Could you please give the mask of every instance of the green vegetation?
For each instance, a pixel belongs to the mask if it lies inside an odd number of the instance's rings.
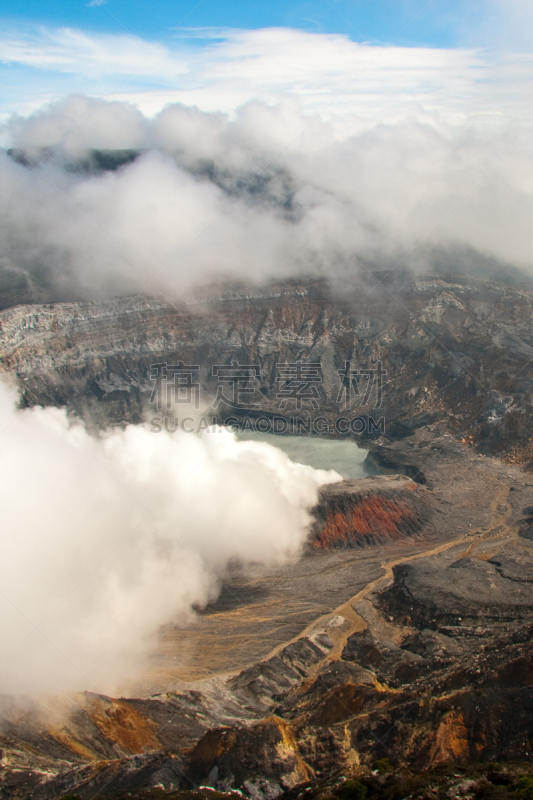
[[[367,786],[362,783],[358,780],[346,780],[340,787],[337,792],[338,796],[342,800],[365,800],[367,792]]]
[[[533,800],[533,778],[526,776],[522,776],[518,779],[517,786],[517,791],[519,795],[522,800]]]

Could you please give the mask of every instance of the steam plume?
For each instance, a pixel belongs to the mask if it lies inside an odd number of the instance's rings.
[[[161,624],[189,619],[192,606],[215,598],[230,561],[282,564],[298,557],[308,532],[309,509],[316,501],[319,485],[341,479],[339,475],[293,463],[281,451],[266,444],[238,441],[226,429],[211,429],[200,435],[153,433],[143,426],[131,426],[92,439],[81,425],[70,426],[63,411],[40,409],[17,411],[15,392],[0,384],[0,427],[2,431],[0,501],[2,512],[0,578],[0,681],[3,692],[30,692],[75,689],[110,691],[139,670]]]

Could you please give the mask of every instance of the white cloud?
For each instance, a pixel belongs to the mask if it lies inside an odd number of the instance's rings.
[[[471,12],[468,18],[468,25],[464,26],[463,37],[478,45],[509,53],[533,52],[533,7],[530,0],[475,0],[471,4]]]
[[[75,94],[28,115],[13,117],[1,131],[6,140],[27,150],[59,146],[60,157],[69,159],[94,148],[136,148],[149,151],[136,163],[115,174],[89,177],[64,173],[59,159],[21,184],[6,207],[0,207],[0,224],[5,231],[4,259],[19,270],[42,263],[76,276],[86,287],[135,277],[141,286],[162,272],[160,286],[175,291],[216,276],[265,277],[312,269],[332,272],[332,264],[352,263],[356,254],[383,246],[391,253],[422,240],[430,244],[458,242],[533,269],[530,224],[532,151],[529,137],[533,108],[527,100],[533,87],[533,56],[501,53],[497,58],[473,49],[385,48],[356,43],[341,35],[311,34],[286,28],[249,31],[202,31],[178,33],[160,46],[127,37],[106,37],[71,31],[40,31],[34,40],[4,36],[8,61],[34,66],[35,74],[47,77],[73,71],[77,80],[88,81],[98,59],[102,85],[121,86],[110,101]],[[248,197],[229,197],[219,186],[192,172],[208,161],[237,180],[274,165],[289,177],[295,205],[290,219],[271,202],[251,203]],[[3,158],[0,165],[6,187],[18,185],[24,170]],[[121,69],[135,71],[135,80],[117,77]],[[273,193],[284,191],[278,179],[270,184]]]
[[[73,29],[40,29],[4,33],[0,39],[2,63],[35,71],[37,81],[44,81],[39,104],[54,97],[54,82],[61,95],[69,91],[107,95],[136,102],[146,114],[153,114],[168,102],[180,102],[207,110],[231,111],[253,98],[273,103],[288,94],[296,95],[307,110],[327,116],[354,115],[368,120],[393,114],[412,102],[442,116],[449,123],[462,124],[467,120],[485,122],[514,116],[529,123],[532,112],[518,99],[533,88],[531,59],[502,54],[497,57],[474,49],[383,47],[357,43],[340,34],[313,34],[291,29],[277,28],[259,30],[185,31],[160,43],[135,37],[91,34]],[[17,98],[22,107],[38,101],[30,85]],[[4,111],[13,109],[16,99],[8,97]]]
[[[186,71],[188,64],[176,53],[171,53],[156,41],[152,42],[130,35],[91,34],[77,29],[65,28],[54,29],[40,27],[22,32],[5,32],[0,39],[0,59],[5,64],[17,64],[39,70],[70,73],[91,77],[108,76],[127,76],[132,73],[139,77],[174,79],[180,73]]]
[[[390,109],[387,121],[334,118],[327,121],[304,112],[294,97],[272,106],[256,101],[244,105],[232,115],[171,104],[149,121],[131,105],[73,96],[25,118],[14,118],[3,132],[16,146],[34,154],[42,147],[58,148],[53,158],[34,174],[5,155],[0,159],[0,176],[10,201],[0,206],[3,264],[19,271],[48,269],[62,285],[73,281],[77,291],[131,291],[151,285],[173,294],[214,279],[241,278],[252,280],[315,272],[332,276],[357,268],[357,256],[379,251],[391,259],[422,241],[430,245],[460,244],[533,270],[531,220],[533,212],[533,140],[516,124],[497,133],[445,124],[440,115],[413,104],[401,110]],[[63,169],[92,148],[133,148],[145,150],[141,158],[116,172],[91,175]],[[267,181],[264,192],[234,194],[262,170]],[[205,175],[206,164],[219,173],[218,184]]]
[[[12,118],[8,127],[9,134],[18,145],[28,151],[45,147],[52,147],[63,141],[63,149],[72,155],[83,153],[90,147],[103,149],[124,148],[138,148],[145,145],[147,122],[139,110],[131,104],[115,101],[103,103],[96,99],[80,95],[75,95],[36,112],[28,119],[21,116],[16,116]]]

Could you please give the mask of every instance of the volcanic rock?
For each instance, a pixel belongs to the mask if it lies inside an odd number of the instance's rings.
[[[401,271],[358,277],[340,292],[325,281],[287,281],[262,286],[242,285],[215,289],[183,302],[138,295],[96,302],[71,302],[14,306],[0,312],[0,368],[16,378],[26,404],[65,405],[97,426],[144,419],[153,384],[150,378],[151,365],[164,362],[199,365],[202,391],[215,397],[216,385],[211,366],[235,362],[258,366],[262,378],[254,388],[264,415],[279,415],[277,363],[320,362],[322,381],[317,388],[320,409],[304,408],[305,416],[326,416],[334,428],[337,417],[344,416],[343,431],[355,412],[360,424],[353,433],[371,441],[383,435],[382,419],[388,439],[409,441],[416,431],[443,419],[451,433],[489,453],[500,452],[525,464],[533,455],[533,405],[530,398],[533,385],[533,338],[531,322],[533,295],[531,287],[510,286],[491,280],[471,279],[458,275],[415,275]],[[374,370],[379,362],[385,380],[379,397],[376,388],[353,397],[348,416],[340,376],[344,368]],[[416,463],[404,464],[406,474],[419,481]],[[286,413],[301,415],[294,401]],[[375,280],[383,291],[370,291]]]
[[[467,557],[451,560],[445,554],[438,559],[422,559],[394,567],[394,585],[380,597],[380,606],[396,616],[420,628],[440,629],[444,627],[456,629],[458,634],[471,633],[470,628],[482,630],[489,624],[529,618],[533,604],[533,548],[522,549],[519,554],[511,552],[507,548],[501,554],[488,561]]]
[[[429,492],[410,479],[397,475],[393,476],[374,476],[358,480],[346,480],[324,486],[320,491],[319,502],[312,512],[316,520],[311,533],[311,545],[314,549],[363,547],[407,541],[422,534],[429,535],[434,506]]]
[[[233,789],[243,790],[254,800],[271,800],[284,790],[309,780],[314,773],[300,757],[294,733],[284,721],[277,717],[270,717],[253,726],[214,730],[210,731],[198,742],[189,759],[187,774],[195,785],[207,784],[222,791]]]

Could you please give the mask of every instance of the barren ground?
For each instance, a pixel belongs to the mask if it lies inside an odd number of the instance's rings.
[[[325,624],[337,615],[350,619],[350,627],[342,626],[343,639],[364,624],[352,607],[375,589],[383,589],[391,579],[394,565],[439,552],[458,545],[466,554],[486,561],[510,541],[519,546],[516,528],[511,524],[521,516],[522,508],[533,503],[533,479],[520,468],[503,464],[497,459],[479,455],[469,445],[460,443],[442,432],[443,424],[425,427],[391,448],[411,458],[423,469],[429,488],[437,500],[439,512],[434,531],[409,544],[362,549],[305,553],[299,562],[280,568],[267,569],[258,565],[243,570],[236,566],[226,579],[216,602],[200,612],[190,625],[165,628],[152,658],[152,666],[136,685],[127,689],[130,696],[171,690],[205,678],[233,673],[264,659],[301,635]]]

